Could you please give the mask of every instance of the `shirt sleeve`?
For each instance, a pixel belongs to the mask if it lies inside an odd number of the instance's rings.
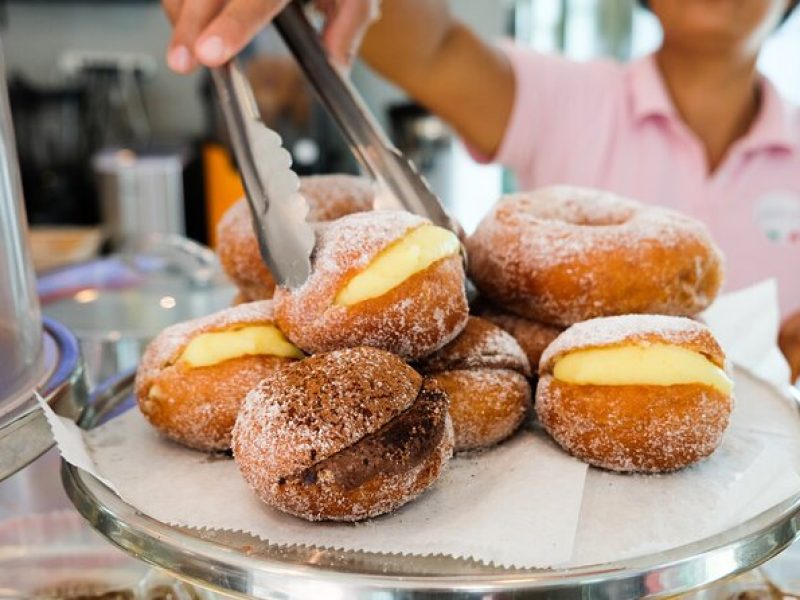
[[[507,41],[500,44],[511,64],[515,79],[515,95],[513,108],[499,149],[493,158],[477,157],[501,163],[520,174],[529,173],[541,152],[557,152],[576,143],[582,143],[589,126],[606,123],[611,99],[619,95],[622,85],[622,67],[617,63],[607,60],[580,62],[555,55],[547,55]]]

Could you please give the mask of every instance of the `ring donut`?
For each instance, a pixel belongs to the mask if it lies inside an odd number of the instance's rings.
[[[694,315],[709,305],[717,295],[723,279],[722,259],[705,226],[696,220],[673,211],[644,205],[638,202],[595,190],[562,186],[555,186],[528,193],[511,195],[502,200],[481,223],[467,242],[470,260],[469,274],[476,286],[492,302],[521,316],[558,326],[566,326],[594,317],[633,313],[649,313],[685,316]]]

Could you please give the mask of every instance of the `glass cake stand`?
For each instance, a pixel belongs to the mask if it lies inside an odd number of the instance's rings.
[[[45,318],[43,322],[42,341],[42,369],[33,379],[36,391],[61,415],[76,418],[80,415],[88,396],[83,375],[84,371],[77,340],[69,330],[55,320]],[[12,475],[38,458],[54,444],[49,426],[33,394],[20,395],[17,402],[0,402],[0,481]],[[6,358],[0,354],[0,361]]]
[[[169,526],[136,511],[94,477],[64,462],[61,474],[69,497],[91,525],[117,546],[147,562],[206,587],[238,597],[265,599],[394,599],[415,597],[502,598],[631,598],[645,596],[672,596],[754,568],[771,558],[792,543],[800,531],[800,493],[726,532],[663,552],[618,562],[548,570],[498,568],[475,561],[437,556],[419,557],[318,549],[310,547],[272,545],[247,534]],[[133,374],[128,372],[100,387],[78,424],[89,429],[130,408]]]

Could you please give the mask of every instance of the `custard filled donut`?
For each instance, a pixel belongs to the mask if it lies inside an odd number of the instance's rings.
[[[452,454],[453,436],[446,394],[421,376],[394,354],[373,348],[361,347],[316,355],[275,372],[249,394],[237,419],[233,434],[234,457],[246,481],[264,502],[277,509],[308,520],[357,521],[389,512],[415,498],[435,481]]]
[[[513,336],[526,355],[531,366],[536,370],[542,354],[548,345],[554,341],[563,330],[562,328],[545,324],[492,307],[486,307],[478,314],[483,318],[495,324],[508,333]]]
[[[410,360],[425,356],[451,341],[466,324],[468,309],[465,293],[465,277],[458,238],[450,231],[433,225],[423,218],[400,211],[376,211],[351,215],[319,225],[310,278],[298,289],[277,288],[275,298],[276,318],[281,328],[292,341],[309,354],[364,345],[388,350]]]
[[[247,393],[266,376],[304,355],[284,337],[274,324],[272,302],[268,300],[239,305],[205,317],[168,327],[150,343],[145,352],[136,375],[135,392],[140,410],[152,425],[167,437],[191,448],[208,451],[227,450],[230,446],[231,432],[239,409]]]
[[[218,241],[217,250],[223,270],[239,288],[244,301],[272,298],[276,283],[261,257],[257,239],[254,233],[248,204],[244,198],[231,206],[219,222],[217,230]],[[300,192],[307,200],[309,207],[307,222],[319,222],[333,220],[349,214],[371,210],[375,194],[373,183],[369,179],[348,175],[337,174],[300,177]]]
[[[720,443],[733,407],[733,383],[726,371],[725,357],[716,340],[704,325],[686,318],[648,315],[627,315],[590,320],[572,326],[554,341],[542,356],[535,406],[539,421],[557,443],[570,453],[590,464],[617,471],[662,472],[679,469],[709,456]]]
[[[530,374],[530,366],[523,351],[512,336],[488,321],[471,316],[464,330],[456,339],[418,364],[418,370],[447,392],[450,402],[450,411],[455,437],[455,451],[484,448],[497,444],[515,432],[530,409],[531,391],[527,378]]]
[[[555,186],[528,193],[511,195],[502,200],[482,222],[467,242],[471,280],[492,302],[519,315],[553,325],[565,326],[594,317],[633,313],[648,313],[690,316],[707,307],[717,295],[723,279],[722,259],[705,226],[693,218],[665,209],[648,206],[604,192],[564,186]]]

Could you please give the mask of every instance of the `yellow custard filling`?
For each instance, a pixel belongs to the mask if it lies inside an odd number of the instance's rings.
[[[379,297],[396,287],[415,274],[427,268],[434,263],[446,257],[456,254],[460,251],[460,243],[456,235],[449,230],[432,225],[423,225],[413,231],[378,255],[366,269],[355,276],[340,290],[334,301],[335,305],[350,306],[368,299]]]
[[[235,358],[252,355],[268,355],[272,356],[299,359],[304,357],[304,353],[286,339],[282,332],[275,327],[270,325],[250,326],[228,331],[214,332],[201,334],[192,339],[186,347],[180,359],[192,367],[200,367],[211,366]]]
[[[655,344],[644,346],[635,345],[581,350],[567,354],[558,360],[553,369],[553,374],[556,379],[567,383],[601,385],[655,385],[664,386],[684,384],[701,384],[709,386],[727,395],[733,390],[733,382],[725,372],[702,354],[679,346],[664,344]]]

